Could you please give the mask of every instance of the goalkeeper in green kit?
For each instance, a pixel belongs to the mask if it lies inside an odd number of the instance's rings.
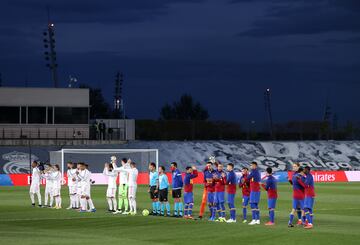
[[[128,209],[129,205],[128,200],[128,184],[127,186],[128,180],[128,174],[127,172],[119,171],[125,169],[130,169],[130,159],[123,158],[121,161],[121,167],[117,167],[116,164],[116,157],[113,162],[114,170],[115,171],[119,172],[119,176],[118,201],[118,207],[117,211],[114,212],[114,214],[118,214],[120,213],[125,214],[129,214]],[[122,210],[123,204],[124,206],[124,210]]]

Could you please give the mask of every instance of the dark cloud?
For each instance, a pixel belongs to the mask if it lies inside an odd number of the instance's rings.
[[[331,44],[360,44],[360,36],[356,36],[352,37],[343,39],[338,39],[334,38],[328,39],[325,40],[324,43]]]
[[[43,22],[47,17],[47,8],[49,7],[52,19],[59,23],[59,22],[76,23],[104,23],[108,24],[115,23],[126,23],[139,22],[154,18],[157,16],[166,14],[170,5],[181,3],[195,3],[203,1],[201,0],[150,0],[152,1],[140,0],[123,1],[113,0],[109,1],[89,0],[64,0],[60,1],[28,0],[6,0],[1,2],[2,8],[7,10],[4,14],[0,15],[0,20],[3,22],[21,22],[25,19],[35,22]],[[19,18],[12,18],[17,16]]]
[[[304,35],[326,33],[339,31],[344,32],[348,31],[355,32],[360,32],[360,12],[359,1],[337,1],[333,0],[303,1],[294,1],[274,0],[269,2],[268,12],[265,17],[254,22],[253,27],[245,31],[239,33],[239,36],[258,37],[296,35]]]
[[[311,0],[184,0],[152,0],[110,1],[80,0],[76,1],[4,0],[0,2],[0,20],[0,69],[5,86],[23,86],[27,79],[30,86],[51,86],[49,71],[45,66],[42,32],[47,23],[46,6],[50,6],[56,26],[55,35],[61,85],[66,86],[69,75],[77,77],[79,82],[102,88],[111,105],[115,72],[119,70],[125,73],[124,94],[128,115],[135,118],[158,118],[160,108],[164,103],[173,101],[183,93],[190,93],[208,108],[212,119],[243,120],[253,119],[261,121],[263,117],[263,90],[270,86],[273,91],[274,115],[275,121],[293,119],[321,119],[325,98],[324,91],[328,91],[334,112],[341,112],[340,117],[345,119],[358,118],[360,107],[355,104],[360,86],[360,49],[355,45],[333,45],[347,43],[356,44],[359,29],[356,15],[359,11],[358,1]],[[240,31],[246,36],[263,38],[233,38]],[[355,108],[351,113],[347,108]]]

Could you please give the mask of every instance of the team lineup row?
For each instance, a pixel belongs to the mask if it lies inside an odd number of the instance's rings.
[[[266,191],[268,198],[269,221],[264,225],[275,225],[275,212],[277,197],[277,182],[270,167],[266,169],[266,175],[262,178],[256,162],[252,162],[249,169],[243,167],[241,177],[237,178],[233,164],[227,164],[225,172],[223,164],[215,161],[209,161],[203,171],[204,179],[204,190],[200,209],[199,218],[203,218],[204,210],[207,202],[210,213],[209,221],[215,221],[231,223],[236,222],[235,198],[237,186],[241,187],[243,200],[242,206],[243,210],[242,222],[247,224],[247,206],[250,205],[253,220],[248,225],[260,225],[260,213],[259,206],[261,185]],[[168,198],[168,192],[170,185],[164,166],[159,166],[158,172],[154,163],[149,164],[149,192],[152,203],[152,215],[156,215],[176,217],[183,217],[187,219],[193,219],[192,210],[194,205],[193,188],[193,179],[198,177],[198,170],[194,167],[186,167],[185,178],[177,167],[177,163],[171,163],[172,181],[171,187],[174,204],[172,215]],[[136,195],[138,171],[135,163],[128,159],[122,158],[120,168],[116,163],[116,157],[112,156],[110,164],[106,163],[102,174],[108,176],[108,186],[106,196],[110,212],[117,214],[136,214]],[[309,167],[302,168],[296,162],[293,166],[294,174],[289,180],[293,188],[293,202],[288,225],[292,228],[295,212],[299,218],[297,224],[309,229],[313,227],[313,208],[315,195],[314,190],[314,181]],[[68,169],[67,173],[70,201],[69,209],[77,209],[81,212],[96,212],[95,208],[91,198],[91,174],[86,164],[82,163],[75,164],[67,163]],[[30,188],[30,195],[32,203],[35,207],[34,194],[38,196],[39,205],[41,206],[40,183],[41,178],[46,178],[45,199],[45,206],[47,206],[48,197],[50,197],[50,207],[55,198],[55,208],[61,208],[61,200],[60,191],[62,178],[58,165],[50,166],[41,171],[35,161],[33,165],[32,182]],[[228,203],[230,218],[226,221],[225,208],[225,202]],[[119,176],[119,187],[116,182]],[[182,192],[184,188],[184,194],[182,202]],[[115,197],[118,189],[118,199]]]

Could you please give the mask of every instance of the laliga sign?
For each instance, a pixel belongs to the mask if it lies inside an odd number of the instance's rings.
[[[259,168],[260,168],[265,170],[268,166],[269,167],[273,168],[273,171],[282,171],[291,170],[292,166],[295,162],[299,162],[303,167],[308,166],[315,170],[350,170],[353,168],[352,167],[349,163],[345,162],[324,162],[320,159],[315,161],[302,161],[282,160],[280,159],[275,157],[262,156],[258,157],[254,160],[258,164]]]
[[[253,161],[257,162],[258,166],[262,169],[267,169],[265,168],[270,167],[274,170],[272,171],[284,171],[287,169],[287,165],[286,162],[280,160],[274,157],[271,157],[261,156],[257,158]]]

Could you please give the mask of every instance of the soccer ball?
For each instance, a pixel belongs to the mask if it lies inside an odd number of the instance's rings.
[[[142,211],[142,215],[144,216],[148,216],[149,214],[149,210],[145,209]]]

